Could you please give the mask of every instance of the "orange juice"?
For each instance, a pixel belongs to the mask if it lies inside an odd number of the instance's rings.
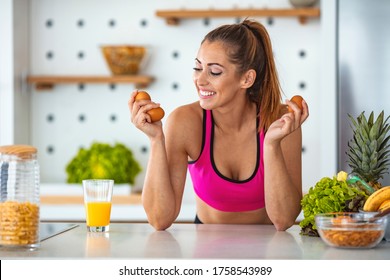
[[[95,227],[98,226],[108,226],[110,222],[111,202],[106,202],[101,201],[97,202],[87,202],[85,206],[86,210],[86,216],[87,226]]]

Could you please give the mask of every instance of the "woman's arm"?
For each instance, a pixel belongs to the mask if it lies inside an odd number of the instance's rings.
[[[164,134],[161,121],[153,123],[149,122],[146,112],[157,105],[149,101],[142,100],[137,102],[134,99],[136,92],[131,95],[128,105],[131,112],[131,119],[134,125],[148,136],[150,141],[150,152],[142,195],[143,206],[147,215],[149,223],[157,230],[164,230],[172,224],[179,214],[185,181],[187,164],[187,155],[184,153],[183,144],[178,136],[175,142],[176,150],[172,154],[172,140],[177,133],[180,129],[180,124],[173,125],[177,120],[174,113],[169,116],[166,123],[166,133]],[[172,155],[168,158],[168,150]]]
[[[294,109],[294,113],[287,113],[273,123],[269,128],[266,134],[264,142],[265,196],[265,200],[267,213],[277,230],[285,230],[292,226],[300,212],[301,208],[300,202],[302,198],[302,175],[301,156],[302,144],[301,125],[307,118],[309,114],[307,105],[304,101],[302,111],[295,105],[288,101],[287,104]]]
[[[171,181],[169,171],[165,145],[165,140],[163,136],[162,138],[150,139],[150,152],[145,179],[142,192],[142,202],[150,224],[157,230],[164,230],[172,225],[178,214],[177,206],[181,203],[175,199],[175,195]]]

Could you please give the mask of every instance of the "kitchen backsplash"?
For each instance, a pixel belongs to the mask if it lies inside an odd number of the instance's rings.
[[[108,44],[130,44],[147,46],[149,51],[148,61],[141,71],[142,74],[153,76],[155,80],[147,89],[155,101],[160,102],[168,115],[177,106],[198,100],[192,80],[194,59],[201,40],[206,33],[219,25],[232,23],[242,20],[241,18],[222,18],[190,19],[182,20],[178,26],[167,25],[164,19],[156,16],[156,11],[165,9],[254,8],[292,8],[288,0],[246,0],[236,1],[232,0],[218,1],[202,0],[194,1],[172,0],[168,1],[94,0],[35,0],[30,2],[30,64],[29,75],[111,75],[99,47]],[[41,91],[31,87],[31,143],[39,149],[39,160],[41,167],[41,182],[66,182],[65,166],[81,147],[88,147],[94,141],[112,143],[121,142],[130,147],[144,168],[148,159],[149,140],[131,125],[127,103],[130,94],[136,87],[132,84],[84,84],[56,85],[53,89]],[[321,18],[308,19],[307,24],[301,24],[297,18],[263,17],[257,19],[266,26],[270,34],[274,49],[274,53],[285,98],[298,94],[302,95],[310,104],[311,114],[309,121],[304,125],[303,151],[303,170],[304,188],[308,189],[319,177],[318,166],[312,163],[319,160],[319,105],[317,101],[320,94],[320,48]],[[141,187],[144,175],[144,171],[137,179],[136,187]]]

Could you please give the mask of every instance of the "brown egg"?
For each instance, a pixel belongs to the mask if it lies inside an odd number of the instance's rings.
[[[135,97],[135,100],[151,100],[151,98],[149,94],[145,91],[139,91]]]
[[[151,117],[151,121],[154,122],[161,120],[164,116],[165,114],[164,110],[160,107],[156,108],[154,108],[148,111],[147,114]],[[139,91],[135,97],[135,100],[151,100],[151,98],[149,94],[145,91]]]
[[[303,98],[299,95],[296,95],[292,97],[290,101],[294,102],[301,110],[303,109],[302,102]],[[288,108],[289,112],[293,112],[293,111],[289,106]]]
[[[156,108],[154,108],[148,111],[147,114],[150,115],[152,122],[155,122],[160,120],[164,117],[165,113],[163,109],[160,107]]]

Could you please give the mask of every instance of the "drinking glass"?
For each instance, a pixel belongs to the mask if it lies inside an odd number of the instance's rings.
[[[114,180],[108,179],[88,179],[82,181],[83,185],[84,198],[84,202],[86,214],[86,218],[87,230],[90,232],[109,232],[110,217],[111,213],[112,197],[113,190]]]

